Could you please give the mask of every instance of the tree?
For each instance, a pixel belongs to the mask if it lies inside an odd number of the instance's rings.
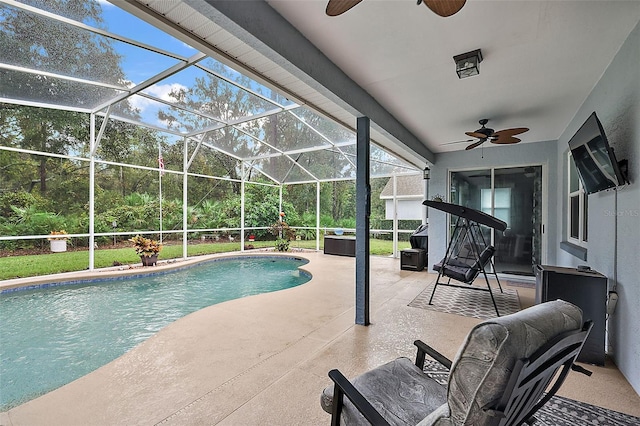
[[[265,101],[209,73],[205,73],[201,76],[196,78],[192,87],[175,89],[169,94],[179,106],[211,116],[223,122],[227,122],[252,115]],[[205,137],[205,141],[231,153],[242,151],[246,152],[250,143],[242,134],[232,127],[226,127],[210,132]],[[200,129],[211,123],[204,116],[191,113],[179,108],[174,108],[169,112],[159,112],[158,118],[168,123],[170,128],[175,128],[183,126],[190,130]],[[237,160],[218,151],[213,150],[205,152],[207,158],[202,161],[209,163],[209,172],[220,175],[229,177],[236,180],[240,178]],[[211,66],[219,73],[227,72],[225,67],[217,62],[211,62]],[[232,185],[235,193],[240,193],[240,188],[237,182]]]
[[[22,106],[7,106],[3,105],[4,113],[11,114],[20,130],[20,135],[17,141],[20,148],[57,154],[69,154],[71,150],[77,147],[88,139],[88,116],[77,112],[65,111]],[[46,194],[47,186],[47,163],[51,157],[34,154],[34,158],[38,163],[39,188],[42,195]]]
[[[21,9],[5,6],[0,9],[0,57],[26,68],[90,80],[124,85],[124,74],[119,66],[121,58],[115,51],[109,38]],[[3,116],[0,126],[6,126],[8,122],[19,129],[19,135],[14,140],[20,148],[58,154],[69,154],[88,141],[88,115],[83,113],[2,104]],[[96,101],[117,94],[115,89],[84,84],[37,73],[23,73],[0,69],[0,92],[4,97],[84,108],[94,107]],[[32,0],[32,5],[73,19],[100,27],[104,25],[100,3],[96,0],[61,0],[54,2],[46,0]],[[45,194],[47,190],[47,164],[50,157],[38,156],[39,184],[41,193]]]
[[[97,156],[104,160],[125,164],[138,165],[157,168],[158,148],[160,146],[168,164],[182,164],[182,151],[169,146],[165,138],[159,132],[133,124],[115,120],[110,120],[98,147]],[[156,180],[158,176],[158,172],[122,166],[111,166],[102,168],[100,172],[104,177],[99,182],[104,189],[118,192],[123,197],[132,192],[145,190],[148,182]],[[167,188],[163,188],[166,197],[172,198],[176,197],[180,198],[182,194],[167,193]]]

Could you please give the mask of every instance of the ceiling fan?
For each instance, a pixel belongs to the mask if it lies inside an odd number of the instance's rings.
[[[487,119],[482,119],[478,121],[482,127],[472,132],[465,132],[466,135],[477,139],[479,140],[467,146],[465,149],[469,150],[481,145],[487,141],[497,144],[514,144],[519,142],[522,140],[513,136],[524,133],[528,131],[528,128],[514,128],[497,131],[493,129],[485,127],[489,120]],[[473,141],[470,140],[466,142]]]
[[[466,0],[424,0],[424,4],[435,13],[443,17],[448,17],[458,12],[465,4]],[[342,14],[360,3],[363,0],[329,0],[326,9],[326,14],[329,16],[337,16]],[[423,0],[417,0],[417,4],[423,3]]]

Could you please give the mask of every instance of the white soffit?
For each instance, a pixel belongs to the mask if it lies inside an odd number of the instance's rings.
[[[184,41],[230,66],[241,66],[249,75],[265,85],[279,91],[297,103],[303,104],[324,114],[347,127],[355,130],[355,116],[285,69],[274,61],[254,49],[186,3],[172,0],[126,0],[113,3],[177,38]],[[382,129],[371,126],[371,140],[400,158],[420,168],[424,166],[425,160]]]

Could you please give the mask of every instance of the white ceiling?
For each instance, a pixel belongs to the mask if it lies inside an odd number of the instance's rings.
[[[489,118],[488,127],[498,130],[515,127],[529,127],[530,131],[518,136],[522,143],[555,140],[560,137],[631,31],[640,20],[640,1],[584,0],[547,1],[503,0],[469,0],[460,12],[449,18],[441,18],[413,0],[365,0],[341,16],[329,17],[325,14],[326,0],[267,0],[268,4],[372,97],[433,153],[464,149],[469,143],[448,144],[469,138],[463,132],[479,129],[478,119]],[[231,26],[215,15],[217,9],[265,10],[256,7],[257,2],[227,2],[215,0],[127,0],[134,12],[177,36],[195,38],[228,60],[244,65],[302,102],[319,109],[342,122],[353,126],[354,109],[347,107],[313,81],[297,72],[296,65],[285,64],[279,54],[271,55],[269,47],[236,30],[238,16]],[[453,55],[481,48],[485,60],[480,65],[480,75],[461,80],[456,76]],[[372,139],[417,164],[415,150],[407,149],[398,137],[374,126]],[[257,15],[246,19],[259,22],[266,32],[279,24],[272,17]]]
[[[464,133],[479,128],[478,119],[490,118],[488,126],[497,130],[514,127],[530,127],[530,131],[519,136],[523,142],[555,140],[561,135],[640,18],[640,1],[509,1],[469,0],[458,14],[447,18],[439,17],[424,6],[408,0],[366,0],[339,17],[325,16],[326,0],[268,0],[269,4],[411,131],[433,152],[464,149],[469,143],[442,145],[451,142],[469,139]],[[480,48],[484,58],[480,66],[480,75],[461,80],[456,76],[453,56]]]

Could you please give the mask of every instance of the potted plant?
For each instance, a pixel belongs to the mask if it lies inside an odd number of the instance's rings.
[[[136,236],[128,240],[133,243],[133,246],[136,252],[140,256],[143,266],[151,266],[157,264],[158,254],[162,248],[162,244],[155,240],[143,237],[140,235],[136,235]]]
[[[50,242],[50,248],[52,252],[66,252],[67,248],[67,241],[68,239],[66,230],[60,230],[58,231],[51,231],[48,239]]]

